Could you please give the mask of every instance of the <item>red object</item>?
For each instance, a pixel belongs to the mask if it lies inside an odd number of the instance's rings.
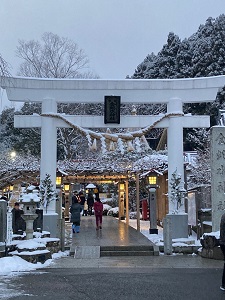
[[[148,220],[148,203],[146,199],[144,199],[140,202],[142,202],[142,219],[144,220]]]
[[[98,201],[96,201],[95,203],[94,201],[94,206],[95,216],[98,215],[102,215],[103,211],[103,206],[102,202]]]

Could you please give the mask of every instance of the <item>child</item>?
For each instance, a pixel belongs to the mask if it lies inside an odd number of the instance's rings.
[[[87,216],[88,210],[87,200],[86,199],[84,203],[83,216]]]

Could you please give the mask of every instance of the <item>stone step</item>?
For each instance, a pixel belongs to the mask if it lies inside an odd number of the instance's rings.
[[[70,255],[72,255],[77,259],[89,259],[100,258],[100,246],[77,246],[74,248],[74,252],[72,251],[71,250]]]
[[[154,247],[152,246],[77,246],[75,247],[70,249],[70,255],[75,257],[73,258],[96,258],[110,256],[151,256],[155,255]]]
[[[154,251],[154,249],[153,245],[130,245],[132,246],[126,245],[128,246],[101,246],[101,251]]]
[[[100,250],[100,255],[101,257],[116,256],[154,256],[154,252],[152,251],[106,251],[102,250],[101,252]]]
[[[105,246],[100,248],[100,255],[101,257],[106,256],[153,256],[154,254],[154,247],[152,246],[143,246],[145,245],[140,246],[136,245],[138,246]]]

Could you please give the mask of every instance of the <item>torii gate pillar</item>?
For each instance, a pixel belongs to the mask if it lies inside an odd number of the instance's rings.
[[[42,117],[41,120],[41,157],[40,178],[41,180],[45,179],[47,173],[49,174],[53,184],[55,185],[56,179],[56,172],[57,150],[57,129],[55,125],[55,120],[52,118],[46,118]],[[55,100],[46,98],[42,103],[42,114],[51,112],[57,113],[57,104]],[[48,213],[55,213],[56,209],[55,205],[55,201],[51,201],[48,207]]]
[[[167,145],[169,162],[168,167],[168,177],[169,181],[172,177],[172,175],[177,169],[177,173],[180,174],[182,183],[184,186],[184,170],[183,147],[183,130],[182,119],[179,123],[179,117],[175,116],[171,116],[169,119],[169,125],[167,129]],[[183,104],[181,99],[177,98],[171,98],[167,105],[167,112],[170,113],[183,113]],[[169,213],[171,213],[176,209],[174,209],[170,198],[169,201]],[[186,208],[182,205],[179,210],[179,212],[184,213]],[[167,190],[170,190],[169,186]]]
[[[40,181],[44,180],[47,174],[49,174],[54,187],[56,180],[56,172],[57,150],[57,128],[53,119],[51,118],[47,118],[41,117],[41,156],[40,177]],[[56,201],[51,201],[48,206],[47,210],[47,214],[44,213],[43,218],[43,226],[44,230],[49,231],[52,237],[58,236],[57,231],[58,225],[58,215],[56,212]],[[42,104],[42,113],[47,113],[51,112],[56,113],[57,111],[57,102],[53,99],[45,98]]]

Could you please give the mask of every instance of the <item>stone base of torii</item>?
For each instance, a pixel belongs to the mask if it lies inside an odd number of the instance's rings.
[[[210,127],[210,123],[209,116],[195,116],[183,114],[183,103],[191,103],[210,102],[215,100],[218,89],[224,86],[225,82],[225,76],[212,77],[190,79],[132,80],[112,80],[90,79],[81,80],[79,79],[57,79],[13,78],[1,78],[1,87],[6,89],[8,100],[12,101],[29,102],[42,102],[42,115],[22,116],[15,116],[15,122],[14,126],[18,128],[41,127],[41,162],[40,179],[44,179],[46,173],[50,174],[53,183],[55,182],[56,174],[56,146],[57,127],[71,127],[60,119],[46,116],[49,114],[57,114],[57,103],[96,103],[103,102],[105,96],[114,95],[121,96],[121,103],[167,103],[167,112],[171,116],[164,119],[155,126],[159,128],[167,128],[168,134],[168,178],[170,179],[175,170],[181,175],[182,182],[184,182],[183,151],[183,128],[191,128]],[[121,116],[121,124],[110,124],[104,125],[104,116],[62,116],[77,125],[86,128],[98,128],[102,127],[125,128],[141,128],[148,126],[161,118],[160,116]],[[187,237],[187,220],[186,215],[183,219],[179,217],[179,226],[172,226],[172,237]],[[55,209],[55,203],[51,203],[49,209],[49,224],[55,223],[54,219]],[[169,199],[169,214],[174,214],[174,206],[173,199]],[[185,215],[184,208],[184,204],[177,213],[180,215]],[[184,228],[183,232],[175,229],[179,227]]]

